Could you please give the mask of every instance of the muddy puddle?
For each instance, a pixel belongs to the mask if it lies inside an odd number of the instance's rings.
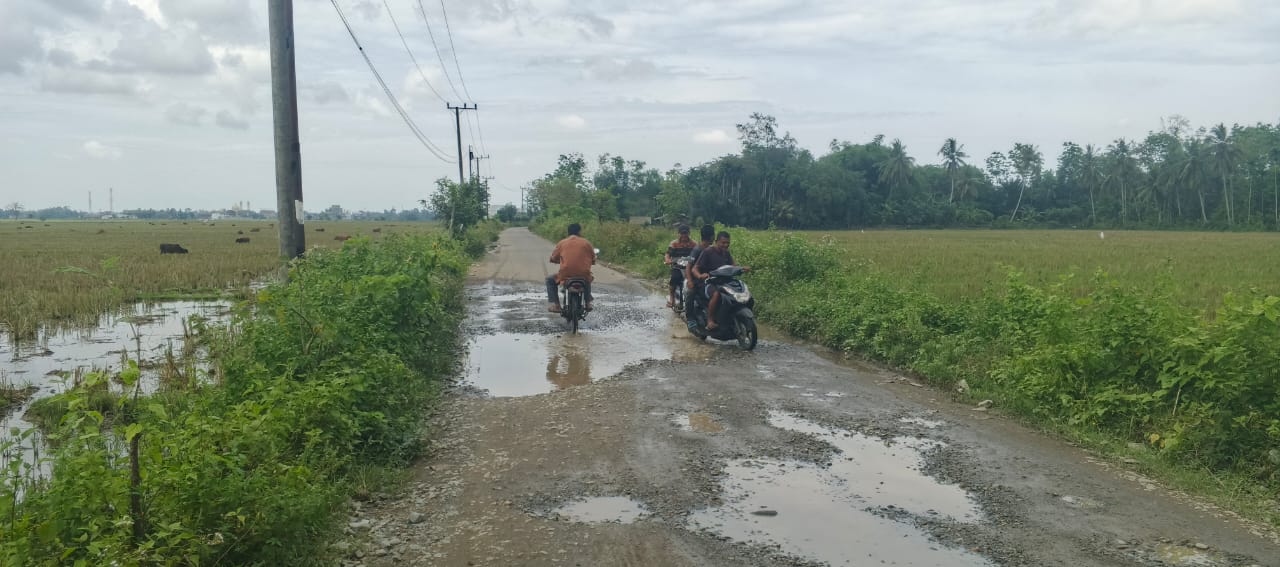
[[[808,434],[837,448],[829,466],[797,461],[755,458],[732,460],[725,468],[722,506],[695,512],[690,519],[690,526],[743,542],[778,546],[785,553],[834,565],[886,564],[924,566],[963,566],[990,565],[986,559],[962,549],[951,549],[932,540],[910,522],[910,516],[946,519],[957,522],[977,522],[981,514],[971,497],[958,486],[943,484],[921,472],[925,453],[942,445],[938,441],[901,437],[885,440],[852,432],[832,430],[791,414],[772,412],[768,421],[773,427]],[[876,514],[876,510],[892,510],[894,514]]]
[[[545,293],[528,286],[521,288],[504,287],[490,282],[469,290],[470,335],[464,382],[497,397],[512,397],[534,395],[585,384],[613,376],[629,366],[651,360],[672,359],[670,322],[662,298],[618,293],[602,285],[594,291],[596,308],[583,323],[577,335],[570,334],[563,319],[546,311]]]
[[[219,301],[176,301],[134,305],[117,314],[103,316],[95,328],[40,333],[34,340],[16,341],[6,333],[0,333],[0,381],[15,386],[29,385],[36,388],[35,394],[22,405],[0,418],[0,440],[33,427],[22,416],[31,403],[40,398],[48,397],[64,390],[74,375],[96,370],[117,371],[121,368],[122,355],[139,362],[142,369],[140,383],[144,393],[153,391],[157,388],[159,372],[155,367],[171,349],[179,357],[192,326],[197,321],[216,322],[225,321],[229,313],[229,303]]]
[[[552,511],[550,515],[581,523],[610,523],[631,524],[645,516],[649,513],[643,505],[626,497],[614,496],[596,497],[571,502]]]
[[[672,422],[683,431],[710,434],[721,433],[725,431],[725,426],[710,414],[698,412],[677,415],[672,417]]]

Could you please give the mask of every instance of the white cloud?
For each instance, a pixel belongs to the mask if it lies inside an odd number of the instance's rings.
[[[96,70],[72,68],[47,67],[43,74],[39,86],[43,91],[68,94],[95,94],[134,95],[145,91],[141,81],[133,77],[112,74]]]
[[[713,145],[721,145],[730,143],[734,140],[724,129],[713,129],[694,133],[692,141],[698,144]]]
[[[248,121],[242,118],[237,117],[227,110],[220,110],[215,117],[215,122],[218,126],[229,129],[238,130],[245,130],[249,129],[250,125]]]
[[[119,148],[107,145],[95,140],[90,140],[83,145],[83,149],[91,158],[106,160],[115,160],[120,159],[123,155],[123,151]]]
[[[575,114],[569,114],[567,115],[562,115],[557,118],[557,123],[563,128],[569,130],[582,130],[587,128],[588,124],[585,118]]]
[[[168,121],[181,125],[194,126],[200,126],[207,112],[204,108],[183,102],[172,104],[165,112],[165,116]]]

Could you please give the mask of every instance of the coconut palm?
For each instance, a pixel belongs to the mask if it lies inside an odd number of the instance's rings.
[[[943,159],[943,163],[951,183],[949,203],[954,202],[956,191],[957,178],[961,169],[967,163],[963,160],[969,156],[963,151],[964,146],[957,143],[956,138],[948,138],[944,143],[938,153]]]
[[[1013,149],[1009,154],[1009,159],[1020,180],[1020,187],[1018,199],[1010,218],[1011,222],[1015,220],[1026,189],[1034,179],[1039,179],[1043,164],[1043,158],[1036,146],[1029,144],[1015,143]]]
[[[1183,185],[1195,189],[1198,197],[1202,218],[1202,223],[1207,224],[1207,215],[1204,191],[1204,181],[1208,176],[1210,170],[1209,161],[1205,144],[1199,140],[1191,140],[1186,146],[1186,155],[1179,169],[1178,178]]]
[[[904,146],[899,139],[895,139],[890,147],[888,157],[879,163],[879,181],[887,185],[888,189],[886,197],[886,202],[890,201],[894,188],[905,185],[910,181],[912,168],[915,160],[907,154]]]
[[[1220,123],[1213,127],[1209,138],[1212,150],[1212,161],[1215,173],[1221,176],[1224,204],[1227,215],[1228,225],[1232,225],[1234,221],[1234,205],[1229,183],[1229,176],[1234,170],[1243,153],[1241,149],[1235,144],[1234,137],[1229,135],[1224,123]]]
[[[1081,158],[1081,180],[1088,190],[1091,209],[1091,215],[1093,223],[1097,223],[1095,196],[1095,190],[1107,181],[1103,168],[1103,163],[1093,145],[1088,143]]]

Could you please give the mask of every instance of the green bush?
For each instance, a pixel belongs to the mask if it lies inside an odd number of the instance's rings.
[[[494,228],[481,224],[459,242],[442,237],[392,235],[377,242],[354,238],[338,251],[315,250],[292,267],[288,283],[269,287],[239,309],[231,324],[210,339],[220,383],[196,387],[190,393],[130,401],[129,422],[106,423],[92,388],[77,388],[58,400],[60,423],[55,433],[49,480],[36,480],[17,458],[9,460],[0,497],[0,556],[7,565],[267,564],[312,564],[351,490],[360,467],[401,465],[418,450],[423,413],[455,363],[461,290],[468,255],[497,234]],[[135,539],[127,443],[138,435],[144,534]]]

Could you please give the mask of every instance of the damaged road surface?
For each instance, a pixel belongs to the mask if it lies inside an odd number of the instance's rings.
[[[333,547],[347,565],[639,565],[1164,566],[1280,566],[1280,547],[1269,532],[1160,488],[1139,475],[1095,462],[1088,454],[1003,419],[950,402],[947,396],[882,370],[847,363],[812,348],[775,339],[763,341],[754,352],[691,338],[660,296],[613,270],[596,267],[597,306],[579,335],[566,334],[563,320],[547,312],[541,280],[555,267],[546,263],[552,245],[521,228],[503,232],[498,249],[474,268],[469,288],[468,357],[460,383],[434,420],[429,455],[416,465],[406,489],[357,503],[345,539]]]

